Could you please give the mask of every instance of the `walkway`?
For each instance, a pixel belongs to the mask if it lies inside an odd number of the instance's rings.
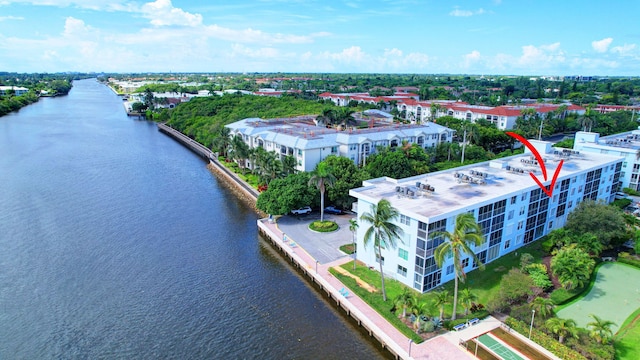
[[[292,247],[290,241],[283,243],[283,234],[275,223],[271,223],[265,219],[259,221],[259,226],[264,227],[274,236],[278,242],[282,242],[286,251],[293,255],[311,274],[318,277],[319,282],[327,284],[327,290],[332,292],[335,298],[340,298],[353,314],[358,313],[362,316],[361,320],[368,320],[372,328],[382,340],[384,344],[404,359],[437,359],[446,360],[473,359],[474,357],[459,346],[456,337],[449,339],[445,336],[440,336],[426,341],[420,344],[410,344],[409,339],[399,331],[358,296],[350,293],[346,298],[342,297],[339,290],[345,286],[329,272],[329,268],[341,265],[350,261],[350,257],[343,257],[329,263],[321,264],[301,247],[296,245]],[[468,329],[484,329],[486,320]],[[491,317],[488,324],[495,327],[499,326],[499,322]],[[411,346],[411,353],[409,358],[409,346]],[[469,338],[474,337],[469,332]]]

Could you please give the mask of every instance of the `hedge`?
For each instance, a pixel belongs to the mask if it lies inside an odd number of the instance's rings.
[[[539,330],[533,328],[531,335],[531,339],[551,352],[562,359],[567,360],[586,360],[588,359],[575,351],[560,343],[553,338]],[[530,326],[514,318],[509,317],[505,320],[505,324],[521,334],[528,334]]]
[[[635,267],[640,268],[640,260],[626,252],[620,252],[618,256],[617,261],[621,263],[627,264]]]

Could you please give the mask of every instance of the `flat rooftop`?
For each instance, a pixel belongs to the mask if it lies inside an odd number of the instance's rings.
[[[600,137],[597,144],[602,145],[635,150],[640,150],[640,132],[633,130],[635,131],[617,134],[603,137]]]
[[[475,208],[479,204],[495,202],[495,200],[508,194],[517,194],[539,188],[529,174],[533,172],[542,182],[543,178],[540,167],[530,153],[519,155],[403,179],[379,178],[363,182],[363,187],[350,190],[351,195],[376,204],[382,198],[389,200],[392,205],[403,213],[423,221],[436,216],[456,211]],[[558,179],[566,178],[572,175],[620,161],[620,157],[590,153],[580,153],[567,149],[551,148],[550,152],[541,155],[545,161],[548,180],[542,183],[548,187],[561,159],[564,160]],[[417,186],[418,181],[421,185]]]

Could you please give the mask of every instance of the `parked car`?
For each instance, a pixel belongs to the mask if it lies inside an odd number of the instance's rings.
[[[325,214],[326,213],[331,214],[341,214],[343,213],[342,210],[339,209],[333,206],[329,206],[324,209]]]
[[[292,214],[297,215],[308,214],[312,212],[312,210],[309,205],[301,208],[292,210],[291,211]]]

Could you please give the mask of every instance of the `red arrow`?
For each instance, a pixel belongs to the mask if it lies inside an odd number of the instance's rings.
[[[531,143],[526,139],[520,135],[512,132],[506,132],[507,135],[513,137],[521,142],[533,153],[539,164],[545,181],[547,181],[547,173],[545,164],[543,159],[539,153]],[[563,164],[563,160],[561,160],[557,167],[555,171],[549,188],[545,187],[539,179],[530,171],[530,175],[541,189],[550,197],[552,196],[553,190],[558,176]]]

